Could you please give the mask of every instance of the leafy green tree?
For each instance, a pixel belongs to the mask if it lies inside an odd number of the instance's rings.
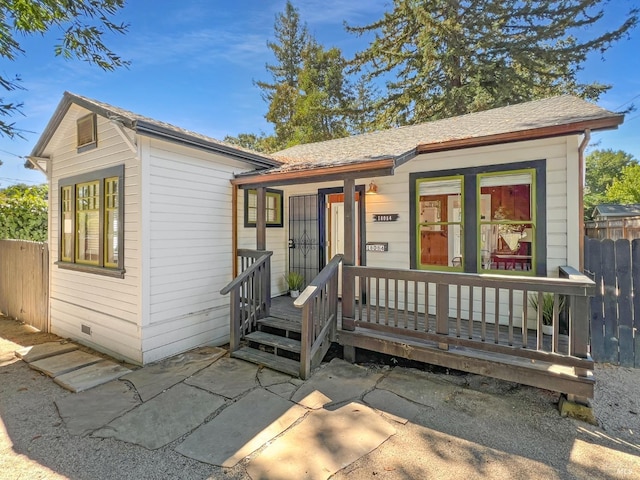
[[[606,198],[609,203],[630,204],[635,204],[640,203],[640,164],[636,163],[632,163],[624,167],[619,178],[615,178],[606,192]]]
[[[47,218],[48,212],[47,199],[48,189],[47,185],[31,186],[19,184],[0,190],[0,239],[17,239],[47,242]]]
[[[230,144],[255,151],[267,153],[274,151],[274,142],[275,140],[273,136],[267,136],[263,133],[259,134],[247,133],[241,133],[236,136],[227,135],[223,141]]]
[[[359,35],[374,33],[375,37],[367,49],[356,54],[353,63],[354,69],[370,68],[370,77],[386,80],[386,90],[380,102],[377,120],[381,127],[416,123],[488,109],[568,92],[594,101],[610,87],[597,82],[581,83],[577,75],[588,55],[593,52],[602,54],[615,42],[627,35],[638,24],[638,10],[634,9],[617,25],[605,25],[603,19],[606,0],[394,0],[392,9],[376,22],[360,27],[348,26],[347,30]]]
[[[610,201],[607,197],[607,191],[614,182],[615,179],[619,178],[626,167],[635,163],[636,161],[632,155],[620,150],[615,151],[611,149],[599,149],[593,151],[586,156],[585,162],[586,166],[585,179],[584,211],[586,219],[590,219],[595,206],[599,204],[606,203]]]
[[[108,33],[124,34],[127,30],[128,25],[116,22],[112,19],[124,5],[126,0],[5,0],[0,3],[0,58],[11,61],[18,56],[26,53],[20,43],[20,38],[28,35],[43,34],[53,28],[60,30],[62,36],[59,44],[54,46],[55,55],[68,59],[76,58],[108,71],[129,64],[109,49],[104,42],[104,36]],[[22,104],[9,101],[0,96],[0,135],[12,138],[21,135],[14,123],[9,123],[7,118],[21,111]],[[0,73],[0,87],[8,92],[23,89],[19,75],[10,76]]]

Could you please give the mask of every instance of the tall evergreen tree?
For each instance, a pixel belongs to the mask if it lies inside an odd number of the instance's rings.
[[[308,33],[306,25],[302,23],[297,9],[287,0],[284,12],[277,15],[274,27],[275,40],[267,43],[277,62],[266,65],[267,71],[271,74],[272,82],[258,81],[254,83],[262,90],[263,99],[268,103],[269,107],[265,117],[274,127],[275,141],[261,142],[261,145],[280,149],[297,144],[323,140],[347,135],[349,122],[346,117],[350,100],[350,85],[345,78],[346,61],[338,48],[325,49]]]
[[[576,75],[591,52],[603,53],[615,42],[629,33],[638,24],[638,11],[633,9],[622,23],[603,33],[590,34],[602,27],[605,6],[609,0],[393,0],[393,9],[376,22],[360,27],[347,27],[348,31],[358,34],[375,33],[375,38],[366,50],[357,53],[353,61],[354,70],[371,67],[370,78],[385,78],[387,90],[380,102],[377,118],[380,127],[415,123],[507,105],[558,94],[571,93],[593,100],[610,87],[597,82],[580,83]]]

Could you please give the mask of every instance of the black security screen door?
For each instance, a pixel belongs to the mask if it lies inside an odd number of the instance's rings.
[[[306,195],[302,196],[293,196],[289,198],[289,269],[303,275],[305,279],[305,286],[309,284],[319,272],[319,244],[318,199],[317,195]]]

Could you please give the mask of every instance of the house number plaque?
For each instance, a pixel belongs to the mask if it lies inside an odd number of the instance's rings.
[[[373,214],[373,218],[374,222],[393,222],[398,220],[399,216],[399,214]]]
[[[388,250],[388,242],[367,242],[366,245],[366,251],[383,252],[389,251]]]

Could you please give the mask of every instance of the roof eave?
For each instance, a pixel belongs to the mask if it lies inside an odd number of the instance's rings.
[[[617,115],[593,120],[588,120],[566,124],[516,131],[484,136],[459,139],[427,144],[419,144],[417,148],[417,154],[440,152],[468,148],[485,146],[531,140],[535,140],[582,133],[586,130],[597,131],[612,129],[616,129],[624,120],[624,114]]]
[[[395,164],[395,158],[388,158],[358,163],[352,163],[334,166],[303,169],[285,171],[267,172],[252,174],[241,174],[232,179],[231,183],[241,188],[263,186],[263,187],[322,182],[352,178],[361,178],[365,176],[386,176],[393,175]]]
[[[209,141],[170,129],[166,128],[140,120],[135,123],[135,131],[139,134],[168,140],[189,146],[196,147],[230,156],[253,164],[258,167],[267,168],[271,168],[283,165],[279,161],[256,154],[241,150],[236,149],[232,147]]]

